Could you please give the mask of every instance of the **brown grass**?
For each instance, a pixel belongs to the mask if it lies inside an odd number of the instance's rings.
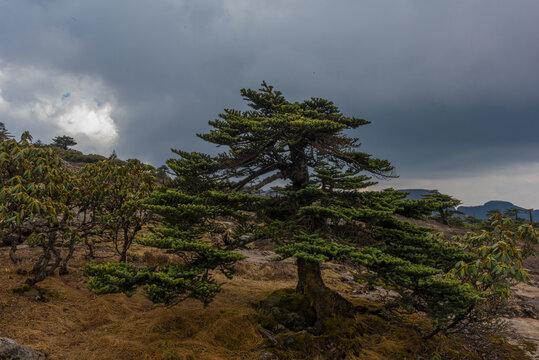
[[[189,300],[170,308],[156,306],[139,293],[130,298],[122,294],[96,296],[86,289],[80,268],[85,262],[81,248],[70,266],[70,275],[50,277],[38,285],[52,294],[49,302],[38,302],[33,299],[15,294],[11,290],[24,282],[25,276],[16,274],[16,269],[9,260],[7,248],[0,248],[0,337],[8,337],[22,344],[49,354],[51,359],[75,359],[79,360],[94,359],[112,360],[129,359],[164,359],[173,355],[185,357],[189,355],[194,359],[258,359],[258,354],[249,352],[263,343],[264,339],[257,333],[254,325],[249,322],[247,315],[253,312],[250,304],[262,298],[274,289],[291,286],[295,280],[262,280],[249,279],[239,276],[225,285],[223,293],[205,309],[198,301]],[[134,247],[133,258],[147,259],[152,257],[144,252],[148,250],[141,247]],[[35,256],[36,249],[20,250],[26,259]],[[110,254],[110,250],[100,247],[99,256]],[[157,254],[153,257],[159,262],[163,261],[162,254]]]
[[[50,294],[49,302],[41,302],[13,293],[12,289],[22,284],[26,276],[19,275],[9,259],[7,248],[0,248],[0,337],[8,337],[24,345],[49,354],[51,360],[88,360],[92,359],[113,360],[131,359],[150,360],[176,360],[258,359],[260,352],[250,351],[267,342],[257,331],[257,324],[253,324],[254,305],[277,289],[294,287],[296,280],[295,266],[290,263],[252,263],[243,260],[238,266],[238,274],[231,280],[218,277],[224,284],[223,291],[206,309],[198,301],[190,300],[169,308],[155,305],[139,293],[130,298],[122,294],[97,296],[86,289],[85,280],[79,269],[88,261],[84,258],[85,249],[81,247],[70,264],[70,274],[63,276],[54,275],[38,285]],[[349,359],[414,359],[425,358],[426,354],[442,344],[433,343],[424,344],[415,332],[388,324],[377,317],[366,315],[359,318],[368,330],[360,339],[362,353],[357,357],[350,355]],[[359,284],[342,280],[346,269],[330,263],[323,272],[328,285],[344,294],[357,303],[365,301],[356,296]],[[173,256],[167,255],[161,251],[134,245],[129,258],[131,262],[163,264],[174,261]],[[116,260],[110,247],[100,243],[96,253],[100,262]],[[25,258],[24,267],[29,268],[31,259],[37,255],[38,249],[27,248],[18,252]]]

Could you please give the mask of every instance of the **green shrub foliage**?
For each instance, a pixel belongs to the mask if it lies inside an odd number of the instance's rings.
[[[28,279],[26,283],[33,284],[52,274],[59,267],[66,271],[67,262],[72,255],[74,243],[79,239],[78,229],[74,220],[76,212],[78,193],[74,179],[74,174],[63,166],[60,160],[51,149],[33,147],[31,143],[31,136],[25,132],[19,142],[13,139],[0,142],[0,231],[4,241],[11,244],[10,257],[15,264],[20,265],[21,260],[16,254],[17,245],[27,241],[41,248],[42,252],[33,266],[33,277]],[[60,250],[67,245],[70,251],[66,254]]]
[[[151,233],[137,240],[139,244],[165,250],[171,257],[170,264],[163,266],[140,267],[124,264],[87,265],[85,273],[89,278],[88,287],[97,293],[120,292],[131,293],[139,286],[143,286],[146,296],[155,303],[173,304],[193,297],[207,306],[220,291],[221,287],[213,275],[216,270],[229,277],[234,273],[234,264],[245,257],[230,250],[239,244],[239,237],[250,229],[250,217],[248,212],[253,210],[260,198],[246,194],[222,192],[223,184],[212,176],[212,162],[208,157],[198,153],[190,153],[174,150],[179,158],[169,160],[167,164],[175,176],[170,188],[161,188],[153,192],[145,201],[145,208],[159,216],[161,225],[152,229]],[[236,230],[231,234],[226,229],[232,225]]]
[[[65,149],[58,147],[53,147],[54,151],[56,152],[59,157],[66,161],[76,163],[95,163],[107,159],[103,155],[91,154],[86,155],[79,151],[72,149]]]
[[[102,227],[104,239],[112,242],[116,251],[120,256],[120,261],[124,263],[127,259],[127,253],[137,234],[150,219],[151,215],[147,208],[143,206],[143,200],[150,195],[155,185],[155,175],[153,166],[146,165],[137,160],[130,160],[121,165],[113,159],[109,159],[100,162],[95,165],[88,165],[89,170],[95,174],[94,178],[101,195],[99,211],[99,219]]]
[[[57,268],[62,274],[68,271],[67,265],[75,250],[75,245],[82,239],[88,244],[92,243],[89,237],[100,235],[114,244],[123,261],[126,257],[127,251],[136,234],[149,218],[149,212],[142,204],[142,200],[151,193],[155,180],[152,167],[143,164],[135,160],[129,161],[122,166],[117,162],[108,160],[88,165],[79,170],[71,170],[65,166],[53,148],[33,146],[30,134],[24,133],[20,141],[8,140],[0,142],[0,230],[4,243],[11,244],[10,257],[15,264],[20,265],[22,260],[16,254],[17,246],[26,241],[41,248],[42,252],[33,265],[32,276],[26,282],[33,285],[54,273]]]

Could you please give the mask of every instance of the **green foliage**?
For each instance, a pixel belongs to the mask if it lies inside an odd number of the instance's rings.
[[[162,165],[156,169],[156,177],[160,184],[165,185],[167,185],[171,180],[171,179],[168,174],[169,170],[168,166],[166,165]]]
[[[510,218],[503,219],[499,213],[495,213],[490,219],[493,230],[479,233],[469,233],[464,236],[457,236],[450,240],[446,239],[443,234],[434,235],[430,238],[441,243],[445,242],[450,247],[466,252],[470,256],[454,263],[453,267],[440,277],[426,283],[421,289],[421,293],[428,294],[442,290],[458,290],[450,294],[442,293],[443,298],[447,299],[447,303],[440,303],[438,307],[430,307],[434,311],[429,315],[436,320],[437,325],[431,333],[424,337],[429,338],[440,331],[456,330],[477,328],[489,323],[498,313],[499,308],[504,304],[511,295],[510,286],[512,282],[525,281],[529,278],[522,264],[523,258],[532,254],[533,246],[539,242],[539,233],[529,225],[520,226],[516,231],[512,230],[513,224]],[[456,285],[440,288],[437,284],[445,283]]]
[[[520,226],[515,232],[511,230],[512,220],[508,218],[504,219],[497,213],[490,220],[494,229],[477,234],[469,233],[464,236],[455,238],[461,247],[470,252],[474,253],[477,257],[475,261],[469,262],[459,261],[450,272],[452,276],[472,284],[480,291],[487,292],[493,296],[507,299],[510,295],[510,285],[511,280],[524,281],[528,280],[528,275],[523,267],[522,259],[534,253],[534,245],[539,244],[539,232],[529,225]]]
[[[88,288],[98,294],[124,292],[129,296],[135,293],[137,287],[143,285],[146,296],[152,301],[158,303],[172,304],[190,298],[195,298],[201,301],[205,305],[209,304],[220,290],[220,286],[212,281],[211,276],[204,277],[204,272],[190,266],[178,265],[171,265],[163,269],[158,270],[154,267],[148,267],[138,268],[133,265],[124,263],[110,263],[106,264],[87,264],[83,272],[88,278]]]
[[[187,152],[180,150],[172,149],[172,152],[178,155],[178,158],[168,159],[167,165],[175,176],[173,187],[178,188],[187,193],[198,193],[215,188],[221,182],[216,182],[223,179],[216,176],[218,169],[218,162],[210,156],[206,154],[194,152]]]
[[[281,246],[276,251],[281,256],[275,260],[282,260],[290,257],[294,257],[320,263],[321,262],[329,260],[340,260],[345,259],[355,252],[356,249],[354,247],[334,242],[330,243],[317,235],[300,234],[302,235],[297,235],[294,242]]]
[[[213,129],[199,137],[220,146],[226,146],[228,150],[213,158],[206,155],[194,154],[189,155],[204,159],[204,169],[209,179],[230,180],[229,188],[234,191],[253,192],[280,179],[286,183],[273,190],[279,195],[267,199],[258,210],[259,220],[267,225],[263,230],[282,245],[276,249],[280,259],[295,257],[306,265],[298,267],[299,281],[297,289],[309,297],[320,317],[330,315],[326,309],[350,308],[342,304],[344,300],[325,288],[320,276],[319,263],[329,260],[356,263],[360,273],[363,269],[400,292],[400,306],[418,309],[431,315],[435,321],[444,321],[461,312],[470,304],[479,300],[482,296],[466,283],[444,275],[459,261],[468,261],[475,257],[464,249],[458,249],[429,236],[425,230],[396,220],[392,215],[398,213],[420,217],[439,211],[443,219],[449,218],[453,207],[461,202],[433,191],[428,198],[414,202],[404,200],[406,194],[389,189],[379,192],[363,191],[375,182],[370,177],[391,177],[393,168],[390,163],[359,151],[359,141],[344,133],[370,123],[366,120],[344,116],[331,101],[315,98],[301,102],[291,102],[264,82],[262,86],[258,91],[243,89],[241,93],[251,109],[246,111],[225,109],[218,119],[210,122]]]
[[[432,202],[434,209],[438,212],[440,220],[444,225],[449,225],[449,222],[453,215],[458,214],[463,214],[454,208],[461,204],[461,201],[456,199],[449,195],[439,193],[437,190],[430,190],[429,194],[422,196],[427,200],[433,201]]]
[[[73,178],[74,174],[62,166],[61,161],[51,149],[34,147],[31,143],[31,136],[25,132],[20,141],[8,140],[0,142],[0,229],[2,237],[7,237],[11,239],[11,248],[10,255],[13,262],[18,265],[21,261],[15,254],[17,245],[26,240],[42,248],[42,253],[34,265],[34,278],[26,281],[32,284],[42,280],[51,274],[61,265],[64,270],[72,252],[65,256],[58,250],[65,242],[69,243],[71,249],[78,236],[74,222],[74,208],[78,194]]]
[[[223,186],[215,181],[207,169],[207,158],[196,153],[188,153],[175,150],[176,154],[180,155],[180,159],[172,159],[167,162],[175,176],[175,180],[171,184],[172,188],[159,188],[143,201],[144,208],[159,216],[162,226],[153,228],[151,233],[137,240],[139,244],[166,250],[170,254],[175,255],[179,263],[160,267],[144,267],[138,268],[121,264],[109,264],[103,265],[89,264],[84,272],[89,278],[88,284],[90,289],[98,293],[111,292],[125,292],[130,293],[138,286],[144,286],[145,295],[152,301],[158,303],[173,304],[189,298],[196,298],[205,305],[209,304],[221,289],[221,284],[217,283],[213,275],[214,271],[218,271],[230,278],[234,272],[234,264],[245,257],[229,250],[234,245],[225,233],[226,227],[218,220],[236,223],[239,236],[242,229],[248,229],[248,217],[244,210],[253,210],[261,198],[245,194],[224,192],[220,190]],[[230,240],[219,244],[210,239],[220,237]]]
[[[81,176],[91,183],[88,195],[93,207],[93,212],[98,218],[104,238],[112,242],[117,252],[121,256],[120,261],[125,262],[127,257],[127,253],[136,235],[150,219],[150,213],[143,205],[143,200],[152,193],[155,183],[154,168],[137,160],[129,160],[122,166],[114,159],[107,159],[94,164],[89,164],[81,169]]]
[[[0,141],[3,141],[8,140],[13,138],[13,137],[6,128],[4,123],[2,122],[0,122]]]
[[[410,218],[419,219],[423,219],[431,216],[434,211],[437,210],[436,202],[431,199],[420,199],[416,200],[406,199],[403,198],[400,203],[399,207],[396,211],[397,214]],[[405,191],[401,193],[406,194]]]
[[[226,179],[242,179],[236,182],[234,189],[241,189],[247,186],[253,191],[278,179],[289,180],[296,191],[305,186],[309,180],[308,169],[317,167],[323,161],[338,168],[346,167],[352,172],[367,171],[384,177],[394,169],[388,161],[374,158],[369,154],[357,151],[359,140],[345,136],[344,131],[354,129],[370,123],[362,119],[344,116],[332,102],[324,99],[312,98],[301,103],[287,101],[279,91],[275,91],[272,86],[262,83],[262,88],[258,91],[247,89],[240,90],[242,95],[252,110],[242,111],[227,109],[217,119],[208,123],[214,128],[208,134],[198,134],[201,138],[220,146],[227,146],[230,151],[222,153],[214,160],[218,162],[218,169]]]
[[[79,151],[71,149],[65,149],[58,147],[54,147],[53,149],[59,157],[66,161],[77,163],[96,163],[106,159],[103,155],[91,154],[86,155]]]
[[[73,146],[77,144],[77,143],[74,138],[71,137],[66,135],[62,135],[64,136],[58,136],[52,139],[53,141],[52,145],[58,147],[62,149],[67,150],[69,146]]]

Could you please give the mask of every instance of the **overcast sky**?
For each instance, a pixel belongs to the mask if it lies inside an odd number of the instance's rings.
[[[170,148],[200,151],[216,151],[193,135],[209,129],[207,123],[225,108],[245,108],[239,92],[241,88],[257,88],[263,79],[272,84],[292,101],[321,96],[334,101],[346,115],[365,118],[373,122],[355,133],[363,142],[363,150],[393,162],[400,179],[383,183],[382,187],[439,189],[473,205],[496,199],[511,201],[521,206],[539,208],[539,1],[454,0],[450,1],[373,0],[369,1],[213,0],[160,0],[152,1],[0,0],[0,119],[15,136],[28,129],[34,137],[48,143],[55,135],[70,134],[79,142],[78,149],[108,155],[114,148],[121,158],[137,157],[158,166],[171,156]]]

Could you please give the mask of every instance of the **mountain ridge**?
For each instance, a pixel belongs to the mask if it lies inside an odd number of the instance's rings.
[[[463,206],[465,205],[458,206],[458,210],[463,212],[465,216],[472,216],[482,220],[487,220],[487,212],[493,210],[499,210],[503,214],[507,210],[511,208],[516,208],[522,210],[528,210],[528,209],[514,204],[511,202],[503,200],[490,200],[481,205]],[[423,195],[428,194],[430,190],[424,189],[398,189],[398,191],[405,192],[410,192],[406,199],[417,200],[423,198]],[[539,220],[539,209],[532,212],[534,221]],[[524,219],[529,219],[528,213],[522,213],[517,216]]]

